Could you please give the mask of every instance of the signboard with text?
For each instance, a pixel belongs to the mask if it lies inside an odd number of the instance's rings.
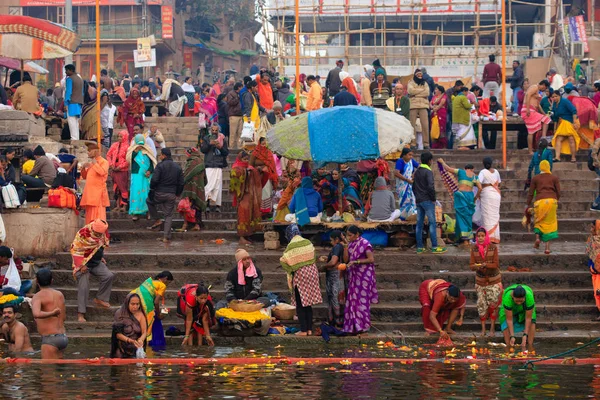
[[[151,67],[155,67],[156,65],[156,49],[151,49],[151,59],[147,61],[143,61],[139,59],[139,55],[137,50],[133,50],[135,68]]]
[[[566,19],[565,24],[568,24],[568,35],[573,42],[583,42],[584,52],[589,52],[589,46],[586,33],[584,17],[581,15],[574,17],[570,17]]]
[[[162,34],[163,39],[173,39],[173,6],[166,6],[162,5],[161,10]]]
[[[137,57],[138,61],[143,62],[151,61],[152,57],[151,46],[151,42],[150,38],[137,38]]]

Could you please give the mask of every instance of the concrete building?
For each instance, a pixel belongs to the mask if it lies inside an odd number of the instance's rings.
[[[416,66],[427,66],[429,74],[448,79],[467,76],[480,77],[490,54],[496,54],[499,63],[501,40],[501,3],[494,0],[467,1],[463,0],[299,0],[301,73],[325,75],[338,58],[344,60],[348,71],[353,74],[362,72],[362,65],[369,64],[377,57],[387,69],[388,74],[399,76],[412,74]],[[599,60],[600,55],[592,42],[597,41],[592,31],[595,22],[596,36],[600,30],[600,6],[598,0],[535,0],[524,2],[505,0],[507,20],[507,41],[508,55],[505,61],[509,69],[514,59],[523,61],[536,57],[550,57],[551,53],[572,59],[561,51],[563,36],[553,40],[558,20],[572,16],[583,15],[590,49],[585,55]],[[270,41],[275,44],[266,51],[279,66],[280,73],[295,74],[294,0],[270,0],[265,10],[266,19],[269,23]],[[551,60],[563,71],[572,60]]]
[[[184,9],[177,9],[174,0],[102,0],[100,8],[100,15],[96,16],[94,3],[86,0],[72,0],[73,8],[73,29],[82,37],[82,45],[73,59],[78,71],[85,79],[89,79],[96,71],[95,43],[96,31],[96,18],[100,18],[100,67],[112,71],[119,77],[126,73],[132,75],[142,75],[144,69],[135,67],[134,56],[138,38],[154,35],[156,42],[156,66],[146,69],[147,77],[161,75],[170,70],[182,74],[190,73],[196,75],[202,63],[205,75],[200,78],[209,81],[217,70],[233,70],[246,73],[257,53],[254,37],[259,28],[258,24],[251,29],[240,32],[230,29],[226,15],[217,20],[219,34],[213,35],[203,42],[186,35],[186,24],[187,14]],[[50,0],[3,0],[0,5],[0,13],[29,16],[48,20],[65,25],[65,12],[64,1]],[[47,67],[51,72],[48,80],[52,82],[58,80],[62,75],[63,60],[47,61]]]

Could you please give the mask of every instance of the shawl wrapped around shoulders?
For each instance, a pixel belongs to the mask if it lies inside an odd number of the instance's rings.
[[[92,236],[92,227],[93,221],[79,230],[71,246],[70,251],[72,258],[73,275],[75,275],[81,268],[87,264],[89,260],[93,257],[100,248],[109,246],[109,240],[105,234],[98,237]]]
[[[313,244],[308,240],[298,235],[293,238],[292,239],[286,248],[280,260],[281,265],[285,272],[289,274],[292,274],[305,266],[311,265],[316,262],[315,250]]]

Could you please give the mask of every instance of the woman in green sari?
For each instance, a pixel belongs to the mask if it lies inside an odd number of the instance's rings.
[[[472,219],[475,212],[475,205],[476,197],[473,190],[475,185],[478,189],[478,196],[481,191],[481,185],[478,180],[478,176],[475,174],[473,165],[467,164],[464,169],[456,169],[448,166],[443,159],[438,159],[444,169],[448,172],[456,175],[458,182],[458,190],[455,191],[453,197],[455,211],[456,221],[455,231],[457,243],[469,246],[473,238],[472,227],[473,223]]]
[[[145,281],[136,289],[131,292],[140,296],[142,308],[146,317],[148,334],[147,339],[150,345],[155,348],[165,346],[164,331],[160,320],[162,316],[161,312],[156,320],[156,310],[161,308],[161,305],[164,305],[164,299],[167,286],[169,282],[173,281],[173,275],[168,271],[163,271],[153,278],[149,278]]]
[[[181,195],[182,201],[179,203],[178,210],[184,217],[184,223],[182,227],[179,231],[185,232],[190,224],[192,225],[191,231],[199,231],[202,226],[202,213],[206,211],[205,191],[206,177],[205,165],[201,154],[196,147],[186,149],[187,158],[184,173],[184,188]]]

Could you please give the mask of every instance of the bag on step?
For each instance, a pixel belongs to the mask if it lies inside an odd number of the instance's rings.
[[[9,184],[2,187],[2,198],[4,203],[4,207],[9,208],[16,208],[21,205],[17,191],[13,184]]]

